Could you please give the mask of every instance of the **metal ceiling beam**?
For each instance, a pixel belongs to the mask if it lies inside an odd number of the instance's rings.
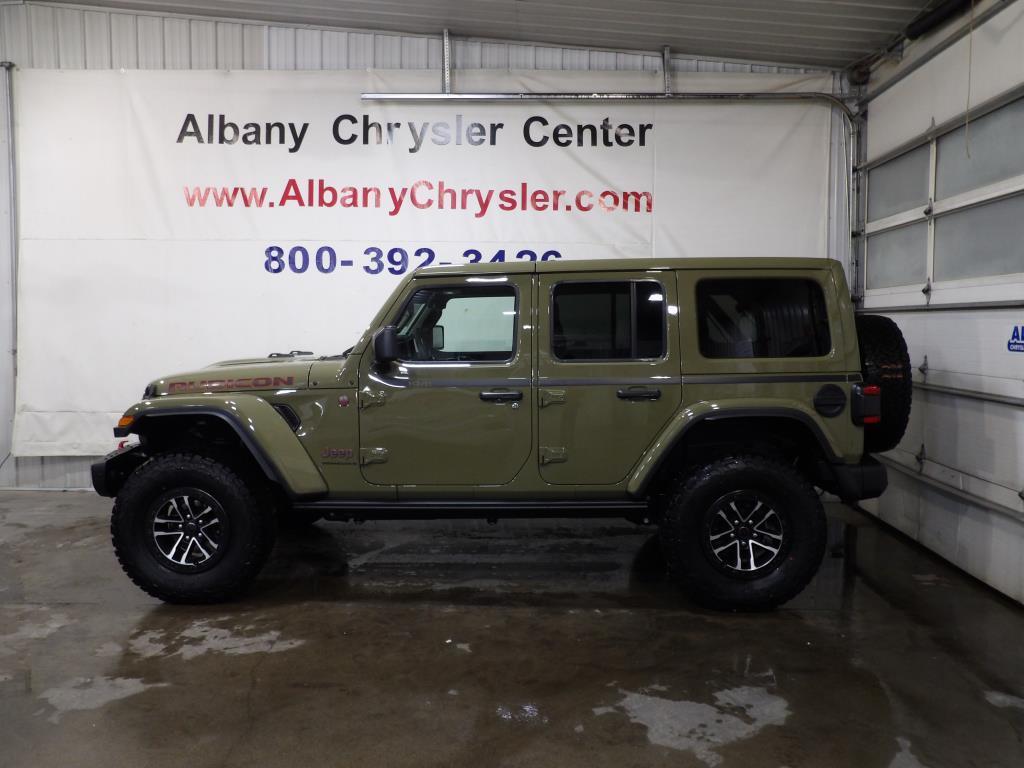
[[[442,31],[442,90],[438,93],[399,93],[367,92],[361,93],[361,100],[368,101],[408,102],[499,102],[506,101],[529,102],[641,101],[694,102],[750,101],[755,102],[821,102],[840,110],[846,119],[851,135],[855,129],[857,114],[843,99],[831,93],[798,91],[790,92],[676,92],[672,91],[671,47],[667,45],[661,49],[664,92],[465,92],[453,93],[451,89],[452,71],[450,32],[447,28]]]
[[[772,102],[806,102],[813,101],[824,103],[841,111],[848,120],[855,121],[858,115],[845,101],[835,95],[823,92],[594,92],[558,92],[552,93],[530,92],[420,93],[400,93],[366,92],[360,95],[363,101],[415,102],[492,102],[513,101],[524,102],[649,101],[672,102],[714,102],[737,101]]]
[[[449,31],[447,28],[443,30],[442,51],[442,92],[447,95],[451,93],[451,48]]]
[[[666,96],[672,94],[672,76],[671,53],[671,46],[665,45],[662,50],[662,64],[664,87],[664,93]]]
[[[631,4],[615,0],[519,0],[513,3],[490,0],[280,0],[88,0],[88,6],[100,6],[142,12],[195,14],[219,19],[258,20],[293,26],[320,25],[362,30],[427,35],[444,26],[465,37],[528,42],[544,45],[636,51],[655,49],[666,43],[690,56],[804,67],[844,68],[885,46],[929,4],[929,0],[758,0],[636,0]],[[85,7],[82,0],[58,0],[58,5]],[[55,0],[38,0],[45,6]]]

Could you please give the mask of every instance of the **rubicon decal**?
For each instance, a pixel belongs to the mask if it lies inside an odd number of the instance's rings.
[[[265,389],[294,386],[294,376],[286,377],[263,377],[232,379],[221,379],[193,381],[173,381],[168,383],[168,390],[170,394],[194,391],[252,389]]]

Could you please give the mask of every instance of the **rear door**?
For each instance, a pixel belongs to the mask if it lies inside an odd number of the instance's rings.
[[[538,305],[538,384],[537,397],[540,474],[545,481],[553,484],[610,485],[622,481],[679,406],[681,398],[675,275],[670,271],[650,271],[640,276],[633,272],[543,274],[539,276]]]

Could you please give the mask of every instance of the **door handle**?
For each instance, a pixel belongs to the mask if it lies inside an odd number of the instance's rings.
[[[524,397],[522,391],[513,391],[483,391],[479,393],[480,399],[486,401],[499,402],[512,402],[521,400]]]
[[[619,389],[617,392],[617,398],[626,400],[658,400],[661,396],[661,390],[658,388],[632,388],[630,389]]]

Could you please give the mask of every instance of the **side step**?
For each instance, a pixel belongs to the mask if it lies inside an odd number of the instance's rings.
[[[608,518],[625,517],[631,520],[643,521],[648,515],[648,505],[646,501],[557,500],[543,501],[459,499],[455,500],[381,501],[365,500],[325,500],[295,503],[294,509],[305,512],[315,512],[330,520],[342,521],[424,519],[485,519],[493,521],[502,518]]]

